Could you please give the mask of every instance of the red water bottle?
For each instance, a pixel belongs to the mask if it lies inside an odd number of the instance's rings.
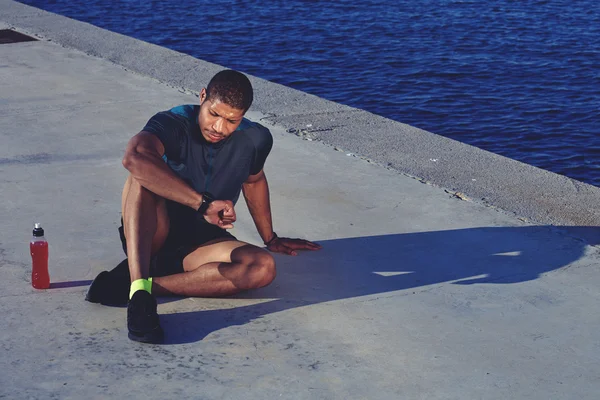
[[[40,223],[35,223],[33,231],[33,237],[30,243],[30,250],[32,258],[32,286],[37,289],[48,289],[50,285],[50,281],[48,267],[48,243],[44,236],[44,231],[42,228]]]

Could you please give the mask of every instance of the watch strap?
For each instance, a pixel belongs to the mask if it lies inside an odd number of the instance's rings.
[[[201,214],[201,215],[205,215],[207,210],[210,205],[214,200],[213,196],[209,193],[208,192],[204,192],[203,194],[202,192],[202,200],[201,204],[198,209],[197,212]]]
[[[276,233],[274,231],[271,238],[269,241],[264,242],[265,246],[270,246],[278,237]]]

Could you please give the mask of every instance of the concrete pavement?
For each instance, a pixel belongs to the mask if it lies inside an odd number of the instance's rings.
[[[156,111],[199,100],[194,94],[206,81],[182,90],[150,74],[134,72],[110,59],[89,55],[62,42],[44,41],[0,45],[0,222],[0,301],[3,319],[0,328],[0,399],[84,398],[315,399],[595,399],[600,389],[599,313],[598,235],[593,214],[567,219],[597,194],[598,189],[410,128],[399,129],[404,139],[414,141],[427,136],[441,150],[444,143],[480,160],[493,159],[505,169],[474,170],[465,162],[460,175],[483,174],[504,185],[512,181],[503,171],[522,171],[533,182],[554,182],[534,200],[515,183],[509,190],[531,214],[524,215],[465,191],[468,201],[457,198],[453,184],[408,177],[415,171],[386,168],[367,155],[349,156],[353,144],[335,145],[288,133],[307,121],[294,122],[265,113],[271,99],[279,99],[278,109],[300,107],[297,98],[308,108],[336,107],[344,115],[346,108],[256,79],[258,106],[247,115],[271,128],[276,143],[265,168],[271,188],[275,229],[282,236],[296,236],[318,241],[324,250],[292,257],[277,255],[278,277],[271,286],[229,299],[163,299],[158,307],[168,343],[160,346],[133,343],[126,338],[125,308],[104,307],[82,301],[91,278],[122,260],[118,235],[120,192],[126,174],[120,163],[125,144]],[[88,25],[80,36],[74,34],[83,24],[4,0],[0,2],[0,29],[13,27],[31,34],[33,19],[57,21],[55,34],[80,38],[111,34]],[[28,243],[34,221],[43,223],[50,246],[52,288],[42,292],[31,288]],[[239,219],[233,233],[242,240],[260,244],[242,200],[237,207]],[[181,56],[175,60],[200,66],[189,73],[206,78],[220,67]],[[392,148],[408,163],[419,151],[405,153],[403,142],[376,142],[372,146]],[[122,39],[147,51],[144,57],[159,57],[172,52],[126,38]],[[562,213],[551,214],[562,200],[554,194],[562,191],[583,201],[565,205]],[[562,227],[547,226],[544,221],[531,221],[532,214],[563,221]],[[102,45],[106,49],[119,46],[106,40]],[[390,133],[400,125],[388,121]],[[553,206],[539,209],[543,201]]]

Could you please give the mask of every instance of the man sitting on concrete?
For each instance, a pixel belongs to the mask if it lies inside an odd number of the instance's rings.
[[[206,297],[231,295],[241,291],[265,286],[272,282],[276,275],[275,262],[270,253],[264,249],[239,241],[225,229],[231,229],[236,219],[234,205],[242,191],[259,234],[269,251],[296,255],[297,249],[316,250],[320,245],[303,240],[278,237],[273,230],[268,185],[263,167],[274,141],[268,129],[243,117],[253,101],[253,90],[247,77],[237,71],[225,70],[215,75],[200,94],[200,104],[181,106],[157,114],[149,120],[144,129],[129,141],[122,164],[130,173],[123,189],[121,239],[128,258],[112,271],[99,274],[90,287],[86,299],[91,302],[114,305],[128,302],[127,321],[130,340],[157,343],[164,339],[156,309],[157,305],[153,295],[172,295]]]

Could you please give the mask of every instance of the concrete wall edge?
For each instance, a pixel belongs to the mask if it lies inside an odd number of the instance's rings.
[[[446,138],[429,132],[358,109],[336,103],[256,77],[250,76],[255,89],[256,101],[252,109],[263,114],[266,121],[283,127],[290,133],[307,140],[319,141],[335,150],[342,151],[431,185],[438,186],[459,200],[473,201],[513,214],[520,219],[530,223],[567,227],[600,226],[600,189],[596,187]],[[10,0],[0,0],[0,25],[110,61],[136,73],[148,76],[186,93],[196,93],[212,75],[223,67],[171,50]],[[586,238],[588,242],[596,244],[598,240]]]

